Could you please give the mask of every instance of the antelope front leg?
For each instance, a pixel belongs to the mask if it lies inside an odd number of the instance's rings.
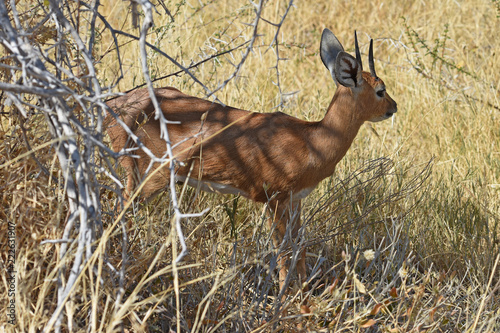
[[[272,205],[272,214],[269,220],[269,226],[272,231],[273,229],[273,243],[278,250],[284,239],[287,239],[284,253],[280,253],[278,257],[279,271],[279,284],[280,290],[282,290],[288,273],[290,268],[289,251],[290,251],[292,242],[296,239],[299,230],[301,226],[300,218],[301,208],[301,200],[283,203],[277,202]],[[305,281],[307,277],[306,273],[305,256],[306,252],[305,248],[301,248],[296,268],[300,284],[300,288]],[[286,238],[288,232],[290,232],[289,238]]]

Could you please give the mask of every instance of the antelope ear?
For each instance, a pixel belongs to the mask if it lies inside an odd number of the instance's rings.
[[[354,57],[347,53],[342,51],[337,55],[335,67],[335,77],[337,82],[346,87],[351,88],[355,88],[359,87],[362,83],[362,71],[358,61]]]
[[[338,85],[335,75],[335,71],[336,61],[338,54],[344,50],[341,44],[333,33],[328,29],[324,29],[321,39],[320,48],[320,55],[323,62],[325,66],[330,72],[334,80]]]

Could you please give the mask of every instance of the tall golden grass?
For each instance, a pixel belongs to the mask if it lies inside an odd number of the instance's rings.
[[[343,331],[404,332],[408,331],[451,332],[500,332],[500,269],[497,265],[500,251],[500,38],[499,1],[303,1],[294,3],[278,33],[280,62],[271,43],[277,28],[261,19],[255,46],[235,79],[215,94],[224,104],[261,112],[281,111],[306,120],[322,118],[336,88],[318,53],[322,29],[330,28],[349,52],[353,53],[354,29],[358,32],[362,54],[366,62],[369,38],[374,38],[376,71],[399,106],[394,120],[364,126],[336,172],[305,200],[303,242],[310,244],[307,260],[312,277],[308,303],[303,303],[299,292],[278,309],[275,253],[270,245],[263,207],[234,197],[185,191],[181,201],[183,211],[198,212],[210,206],[210,213],[183,224],[190,255],[177,267],[180,288],[173,288],[172,245],[176,243],[170,221],[172,214],[168,194],[126,212],[130,228],[125,296],[119,307],[115,305],[116,286],[109,283],[105,260],[121,268],[120,237],[112,229],[102,242],[109,245],[105,248],[98,247],[65,310],[71,325],[62,327],[66,331],[181,331],[206,332]],[[43,239],[60,239],[67,212],[63,188],[55,184],[61,177],[55,153],[42,145],[51,140],[41,116],[33,115],[28,121],[15,116],[12,107],[3,103],[0,118],[0,191],[2,198],[0,245],[7,242],[7,221],[16,223],[17,325],[12,327],[4,314],[0,315],[0,328],[9,331],[40,331],[47,323],[56,305],[55,275],[64,259],[58,258],[58,244],[39,245]],[[255,17],[252,4],[242,1],[166,1],[174,21],[159,7],[148,41],[187,67],[245,42],[253,36],[249,24]],[[193,73],[208,89],[215,89],[234,72],[245,46],[192,68]],[[144,82],[137,42],[122,36],[120,52],[125,73],[115,90],[126,91]],[[100,84],[109,85],[118,75],[118,65],[110,33],[102,26],[95,54]],[[129,2],[106,1],[99,10],[113,26],[138,35],[131,25]],[[154,82],[156,86],[173,86],[189,94],[204,98],[206,91],[183,73]],[[157,52],[150,51],[148,61],[154,79],[180,70]],[[286,1],[267,1],[261,17],[270,22],[279,22],[287,7]],[[112,223],[115,195],[104,191],[102,199],[105,230]],[[40,166],[26,153],[30,150],[50,170],[51,179],[40,173]],[[0,292],[1,309],[9,303],[7,295]],[[8,256],[2,245],[1,257],[4,266]]]

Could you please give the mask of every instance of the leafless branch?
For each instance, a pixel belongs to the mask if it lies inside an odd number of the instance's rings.
[[[191,66],[185,66],[172,55],[145,41],[153,26],[154,5],[147,0],[138,0],[133,2],[142,7],[143,15],[138,37],[116,28],[99,12],[101,4],[99,0],[90,2],[83,1],[51,0],[37,6],[36,20],[27,24],[22,13],[18,13],[16,1],[0,0],[0,42],[7,56],[0,58],[0,69],[8,74],[7,79],[0,81],[1,98],[17,109],[19,117],[29,118],[34,113],[43,114],[45,129],[53,138],[44,148],[53,147],[63,179],[55,183],[64,194],[67,216],[59,239],[44,239],[40,245],[57,246],[59,259],[56,276],[57,301],[43,330],[60,332],[72,323],[66,311],[69,306],[78,302],[75,292],[86,272],[93,272],[96,283],[103,284],[107,282],[92,269],[85,269],[95,260],[99,237],[104,225],[100,196],[104,189],[119,194],[123,187],[112,160],[124,155],[135,157],[135,149],[142,149],[151,159],[151,168],[156,162],[170,167],[170,200],[175,213],[171,221],[172,233],[179,243],[172,242],[174,285],[179,305],[179,284],[176,265],[185,257],[188,248],[183,235],[181,221],[203,215],[208,209],[198,213],[188,213],[181,211],[175,186],[176,162],[168,132],[169,120],[165,118],[155,97],[153,83],[148,66],[148,51],[153,50],[179,69],[160,78],[184,74],[205,91],[206,95],[217,101],[216,93],[237,77],[254,48],[259,34],[259,24],[266,1],[250,2],[254,7],[249,39],[236,43],[241,34],[231,40],[223,50],[213,48],[214,52],[205,56],[198,62],[191,60]],[[124,76],[119,40],[124,37],[139,45],[143,77],[156,111],[155,115],[161,124],[161,135],[168,149],[164,156],[157,156],[143,145],[139,139],[108,106],[105,101],[120,94],[113,90]],[[123,210],[117,221],[122,251],[120,268],[108,261],[106,249],[100,252],[115,291],[114,310],[116,314],[127,299],[125,292],[128,241]],[[237,50],[242,50],[241,58],[234,65],[234,71],[223,79],[214,91],[197,78],[193,69],[209,61],[231,54]],[[112,38],[111,52],[115,52],[118,71],[108,86],[103,86],[97,65],[102,59],[95,50],[99,42],[100,29],[106,30]],[[110,115],[123,127],[136,148],[114,152],[103,142],[106,116]],[[34,38],[38,31],[48,25],[53,26],[50,43],[40,44]],[[277,50],[277,64],[280,60],[277,39],[280,29],[294,1],[290,1],[287,10],[278,24],[274,43]],[[159,1],[173,22],[174,18],[164,3]],[[31,145],[23,128],[26,147],[31,151]],[[89,327],[96,327],[95,319],[89,315]],[[40,169],[51,177],[43,164],[36,160]],[[119,196],[119,207],[124,208],[123,197]],[[279,70],[276,64],[277,77],[279,87]]]
[[[285,95],[282,90],[281,86],[280,77],[279,64],[280,60],[286,60],[280,57],[279,42],[278,40],[280,31],[289,12],[293,5],[293,0],[290,1],[282,17],[280,22],[276,24],[271,22],[267,21],[266,22],[276,27],[276,32],[274,37],[269,47],[270,49],[274,45],[276,56],[276,64],[273,68],[275,69],[276,73],[276,80],[275,85],[279,88],[280,100],[279,107],[284,107],[284,101],[283,96]]]
[[[244,54],[243,55],[240,61],[236,66],[236,68],[231,75],[229,75],[227,79],[222,82],[216,89],[211,92],[208,96],[209,97],[225,87],[229,81],[236,77],[243,66],[253,48],[255,42],[258,36],[258,25],[261,18],[263,7],[265,0],[260,0],[258,4],[254,4],[252,1],[252,4],[256,7],[255,12],[256,13],[254,21],[250,25],[253,27],[252,36]]]

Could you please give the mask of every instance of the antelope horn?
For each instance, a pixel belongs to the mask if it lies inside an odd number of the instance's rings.
[[[369,65],[371,76],[375,78],[378,78],[375,71],[374,61],[373,54],[373,40],[372,38],[370,42],[369,53]]]
[[[363,70],[362,61],[359,48],[357,36],[356,30],[355,32],[355,47],[356,59],[360,66],[361,71]]]

